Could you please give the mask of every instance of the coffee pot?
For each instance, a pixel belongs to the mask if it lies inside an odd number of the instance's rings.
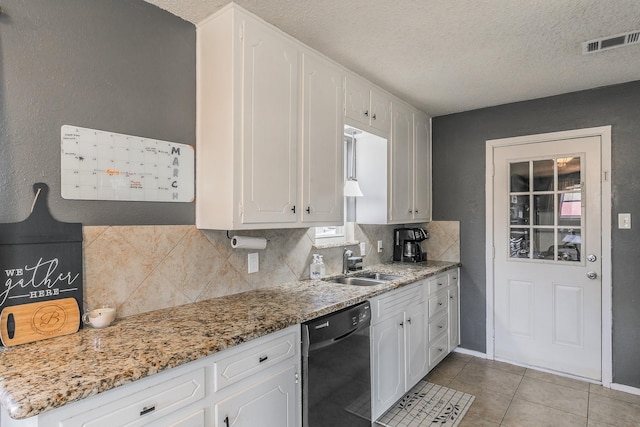
[[[394,242],[393,261],[409,262],[417,262],[426,261],[428,255],[422,250],[420,242],[428,239],[428,232],[422,228],[398,228],[394,230]]]

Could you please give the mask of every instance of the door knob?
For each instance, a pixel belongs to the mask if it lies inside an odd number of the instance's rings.
[[[587,259],[590,262],[595,262],[597,260],[597,256],[593,254],[588,254]]]
[[[597,278],[598,276],[598,274],[594,271],[588,271],[586,275],[589,279],[593,280]]]

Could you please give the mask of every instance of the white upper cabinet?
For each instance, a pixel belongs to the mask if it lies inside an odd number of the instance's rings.
[[[355,126],[364,130],[370,130],[369,128],[379,131],[374,133],[379,133],[386,137],[389,133],[391,121],[391,99],[367,81],[349,73],[346,78],[345,105],[345,117],[350,120],[350,124]]]
[[[391,153],[390,196],[390,222],[397,222],[411,221],[413,217],[414,170],[413,166],[414,160],[413,143],[414,137],[413,110],[403,104],[394,103],[392,113],[392,133],[390,145]]]
[[[414,208],[413,219],[419,221],[431,221],[431,216],[432,208],[431,204],[432,196],[431,172],[432,168],[431,147],[431,121],[428,116],[420,112],[415,112],[414,117],[414,159],[413,163],[414,173],[414,185],[413,206]]]
[[[309,52],[303,52],[303,86],[302,97],[303,101],[302,150],[302,222],[310,225],[321,224],[329,225],[333,223],[342,225],[344,204],[343,197],[343,169],[344,157],[343,138],[344,74],[341,69],[319,56]]]
[[[343,210],[342,195],[343,169],[342,139],[344,94],[343,88],[344,74],[327,59],[309,52],[303,45],[256,17],[232,4],[198,26],[197,89],[197,143],[196,224],[199,228],[236,230],[243,229],[306,227],[310,225],[333,225],[342,223]]]
[[[398,100],[392,100],[392,123],[389,141],[379,142],[380,138],[373,135],[360,135],[359,139],[357,164],[358,177],[364,196],[356,200],[356,222],[364,224],[399,224],[431,221],[431,134],[429,117],[410,106]]]
[[[242,42],[242,67],[239,71],[239,80],[242,87],[241,117],[243,133],[242,140],[242,201],[243,209],[241,221],[245,224],[260,223],[296,223],[298,141],[299,55],[297,47],[266,26],[245,19],[240,28],[245,30]]]
[[[382,207],[379,214],[374,211],[361,223],[399,223],[430,220],[430,131],[428,118],[372,84],[318,53],[235,4],[231,3],[199,24],[197,30],[197,130],[196,153],[196,227],[207,229],[233,230],[341,225],[344,219],[344,151],[343,136],[345,123],[383,139],[384,144],[358,144],[359,154],[369,146],[384,147],[375,157],[385,164],[369,173],[376,178],[371,194],[382,195],[372,203]],[[367,175],[370,164],[358,169],[358,177]],[[356,209],[364,208],[365,200],[359,200]]]

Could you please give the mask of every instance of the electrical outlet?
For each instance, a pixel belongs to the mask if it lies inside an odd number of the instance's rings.
[[[383,242],[382,240],[378,240],[377,243],[377,252],[379,253],[383,252]]]
[[[366,242],[360,242],[360,254],[361,256],[365,256],[366,254]]]
[[[248,272],[249,274],[258,272],[259,270],[259,253],[251,253],[249,254],[248,255]]]
[[[621,229],[631,229],[631,214],[629,213],[619,213],[618,216],[618,228]]]

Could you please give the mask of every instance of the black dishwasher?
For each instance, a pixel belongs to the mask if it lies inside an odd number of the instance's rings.
[[[303,427],[371,427],[370,339],[369,332],[371,311],[369,302],[364,302],[303,324],[302,329],[303,399]]]

